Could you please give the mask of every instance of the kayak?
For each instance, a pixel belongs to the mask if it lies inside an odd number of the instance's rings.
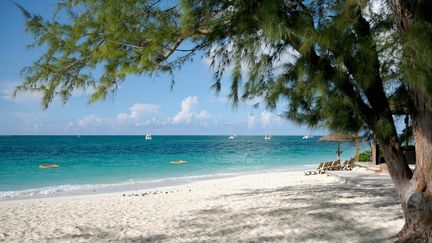
[[[175,160],[177,161],[172,161],[169,163],[174,164],[185,164],[189,162],[182,160]]]
[[[60,166],[59,165],[51,164],[47,164],[45,165],[39,165],[39,168],[43,169],[52,168],[59,168]]]

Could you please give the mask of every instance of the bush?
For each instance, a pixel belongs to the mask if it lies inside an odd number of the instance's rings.
[[[370,161],[371,159],[371,151],[369,150],[367,151],[361,152],[359,155],[359,161]]]

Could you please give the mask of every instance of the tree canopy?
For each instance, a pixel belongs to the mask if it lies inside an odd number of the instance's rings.
[[[353,131],[359,130],[365,123],[363,117],[371,113],[367,90],[378,81],[380,85],[388,79],[392,82],[389,96],[404,89],[403,84],[394,78],[395,61],[385,56],[380,63],[377,58],[393,53],[398,41],[394,39],[377,41],[384,30],[391,36],[392,22],[389,15],[379,15],[368,10],[368,1],[220,1],[188,0],[178,2],[154,0],[103,1],[87,0],[69,0],[58,3],[58,10],[52,19],[44,19],[23,9],[27,20],[27,30],[35,36],[34,46],[48,47],[43,56],[22,71],[27,79],[16,91],[34,91],[43,93],[43,105],[45,109],[55,96],[60,96],[65,103],[75,89],[96,88],[89,101],[104,99],[130,74],[151,74],[157,72],[172,72],[185,62],[202,53],[211,60],[215,78],[214,89],[219,92],[223,75],[228,72],[231,76],[231,90],[230,97],[233,103],[257,97],[264,97],[267,108],[275,108],[279,101],[285,100],[287,104],[285,116],[295,121],[313,126],[322,125],[332,128]],[[92,69],[103,67],[103,74],[99,77],[93,77]]]
[[[310,1],[239,1],[182,0],[177,2],[156,0],[101,1],[93,0],[68,0],[59,2],[57,11],[52,19],[46,19],[22,9],[27,19],[27,30],[35,36],[33,47],[40,46],[47,47],[44,55],[31,66],[22,70],[27,80],[15,90],[43,92],[43,105],[45,109],[55,96],[60,96],[65,103],[75,89],[96,88],[90,98],[91,102],[106,98],[130,74],[140,75],[161,72],[171,73],[185,62],[202,53],[211,60],[215,78],[214,89],[219,92],[223,75],[228,72],[232,76],[230,97],[233,103],[257,97],[264,97],[267,107],[273,109],[282,99],[287,101],[285,117],[312,126],[324,126],[334,129],[357,131],[365,124],[381,126],[375,131],[386,131],[390,125],[381,117],[384,107],[380,107],[375,115],[371,98],[378,99],[375,105],[387,106],[386,98],[407,90],[400,76],[400,67],[418,69],[431,59],[425,56],[420,63],[401,62],[396,58],[400,53],[400,39],[395,30],[391,15],[384,10],[390,6],[381,1],[380,11],[373,11],[370,1],[351,0],[347,1],[328,0]],[[103,74],[99,77],[94,77],[92,70],[103,66]],[[418,83],[431,89],[427,77],[422,77]],[[366,124],[364,116],[375,117],[373,123]],[[405,47],[415,49],[414,43]],[[430,69],[425,69],[428,76]]]

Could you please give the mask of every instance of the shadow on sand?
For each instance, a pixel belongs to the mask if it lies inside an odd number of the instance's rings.
[[[175,220],[175,227],[166,230],[165,234],[148,235],[149,232],[142,232],[142,237],[128,238],[123,238],[120,233],[126,226],[118,228],[102,230],[94,228],[80,228],[81,233],[67,239],[47,239],[52,241],[63,240],[83,241],[90,239],[99,239],[105,241],[148,242],[170,242],[235,241],[264,242],[271,241],[294,242],[316,241],[325,242],[380,242],[387,241],[390,236],[398,231],[397,227],[390,233],[388,223],[400,224],[402,217],[398,198],[393,187],[389,185],[376,186],[362,185],[339,182],[316,186],[306,185],[289,186],[271,190],[245,190],[240,193],[228,194],[212,198],[212,202],[218,202],[207,208],[190,211]],[[247,203],[255,200],[253,204]]]

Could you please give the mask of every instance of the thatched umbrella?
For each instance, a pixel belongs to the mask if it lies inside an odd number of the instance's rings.
[[[323,142],[335,142],[338,144],[337,157],[337,158],[340,162],[340,155],[341,153],[340,148],[340,144],[341,142],[350,141],[354,141],[356,140],[356,136],[350,135],[344,133],[338,132],[331,132],[331,133],[319,139],[318,141]]]

